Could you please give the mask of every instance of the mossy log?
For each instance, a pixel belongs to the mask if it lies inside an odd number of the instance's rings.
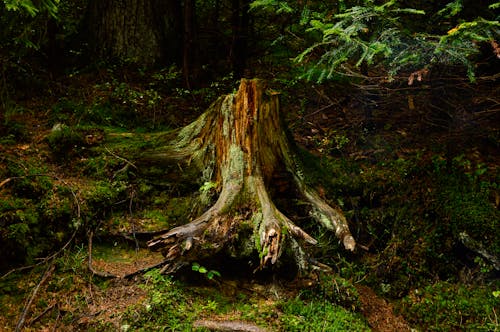
[[[237,93],[221,97],[211,105],[207,111],[191,124],[181,129],[163,153],[155,157],[196,166],[204,180],[216,184],[218,195],[216,202],[196,219],[184,225],[172,229],[147,243],[152,250],[161,250],[168,261],[167,273],[175,271],[181,266],[193,261],[209,258],[224,249],[236,257],[259,252],[260,268],[275,264],[288,245],[299,268],[305,268],[308,261],[303,247],[305,243],[315,245],[317,241],[295,224],[277,208],[271,199],[268,189],[277,170],[286,169],[292,176],[294,184],[305,200],[310,204],[310,216],[329,230],[333,231],[347,250],[354,250],[356,244],[349,230],[346,219],[341,211],[327,204],[314,189],[306,185],[301,165],[294,152],[280,115],[278,94],[268,89],[263,81],[257,79],[249,80],[243,79]]]

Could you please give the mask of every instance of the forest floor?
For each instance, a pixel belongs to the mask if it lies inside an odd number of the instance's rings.
[[[392,98],[365,88],[339,93],[338,89],[294,87],[283,92],[283,109],[294,139],[305,150],[304,155],[320,165],[309,168],[336,179],[321,182],[325,175],[318,175],[317,190],[335,199],[354,224],[353,233],[363,248],[352,255],[344,254],[333,238],[316,229],[321,245],[315,254],[334,268],[334,273],[314,272],[297,279],[235,275],[218,265],[206,266],[217,274],[212,278],[190,266],[171,277],[160,275],[156,269],[130,274],[162,262],[161,254],[148,251],[136,235],[170,227],[193,215],[193,198],[182,185],[157,183],[159,170],[142,173],[126,157],[128,152],[155,145],[156,133],[185,125],[197,117],[222,90],[209,87],[192,92],[176,88],[163,91],[159,84],[99,73],[52,82],[50,94],[21,97],[6,118],[10,124],[0,146],[1,158],[0,199],[8,205],[21,201],[26,205],[0,210],[5,221],[18,216],[39,233],[31,235],[27,229],[7,235],[26,246],[38,241],[55,241],[50,252],[69,246],[53,257],[32,254],[27,268],[3,264],[0,282],[0,330],[12,331],[21,323],[24,331],[142,330],[309,331],[408,331],[412,328],[426,330],[498,329],[499,297],[491,295],[498,291],[498,273],[486,258],[460,244],[453,229],[444,238],[439,227],[422,225],[430,213],[436,217],[453,216],[454,211],[436,212],[432,202],[438,198],[434,174],[451,165],[465,174],[471,174],[490,184],[486,199],[468,208],[491,221],[484,230],[497,229],[500,198],[497,185],[500,161],[497,117],[471,122],[467,113],[454,116],[449,126],[448,111],[438,112],[419,106],[428,102],[428,91],[393,91],[399,98]],[[75,209],[87,227],[68,242],[70,231],[55,222],[73,223]],[[454,261],[441,270],[435,267],[442,259],[439,252],[430,253],[442,249]],[[52,222],[53,232],[45,240],[43,228],[37,221]],[[70,128],[65,136],[54,137],[60,125]],[[464,288],[473,291],[468,303],[460,295]],[[483,302],[485,311],[462,312]],[[498,236],[491,234],[482,238],[487,243],[496,243]],[[45,189],[42,178],[50,179],[52,189]],[[397,211],[404,211],[417,221],[409,221]],[[72,212],[53,207],[66,205]],[[29,219],[29,210],[39,218]],[[478,210],[486,204],[493,209]],[[453,301],[445,294],[456,294]],[[409,227],[414,235],[405,234]]]
[[[122,238],[112,240],[104,233],[105,243],[94,244],[92,251],[92,273],[87,268],[89,253],[83,242],[64,254],[56,264],[59,268],[46,276],[45,264],[30,267],[27,271],[22,268],[11,270],[2,276],[8,286],[3,288],[5,293],[1,300],[2,314],[0,318],[1,331],[13,331],[22,314],[26,313],[23,331],[77,331],[98,329],[113,330],[126,330],[128,326],[122,322],[130,311],[145,306],[152,294],[144,286],[149,281],[140,274],[131,278],[122,277],[162,262],[164,257],[160,254],[124,243]],[[319,280],[314,276],[296,280],[290,284],[278,281],[252,280],[219,278],[215,281],[199,279],[195,275],[194,280],[187,281],[184,287],[197,288],[209,293],[208,297],[218,297],[223,294],[224,302],[236,302],[243,291],[246,297],[245,301],[255,306],[268,308],[267,314],[273,321],[264,320],[258,325],[244,316],[252,316],[256,308],[250,308],[247,313],[237,309],[227,312],[220,313],[210,308],[202,308],[200,317],[192,323],[200,329],[246,331],[272,331],[282,328],[275,318],[284,315],[279,306],[283,299],[295,299],[302,291],[316,287]],[[358,285],[357,289],[360,303],[359,311],[373,331],[410,331],[409,326],[400,315],[396,316],[390,303],[378,295],[366,285]],[[23,123],[32,129],[30,138],[25,142],[4,147],[1,153],[27,160],[51,154],[44,142],[51,131],[37,118],[29,116],[22,119]],[[75,188],[84,188],[90,186],[84,177],[76,177],[55,165],[45,164],[46,172],[55,176],[58,180]],[[138,232],[147,230],[141,228],[139,219],[135,227]],[[118,235],[120,228],[108,231]],[[147,231],[156,226],[148,223]],[[113,274],[116,278],[100,277]],[[14,288],[16,293],[10,294]]]
[[[33,299],[36,303],[30,305],[16,296],[9,296],[2,299],[3,314],[0,318],[0,325],[3,331],[14,330],[15,323],[19,322],[20,314],[26,311],[27,315],[23,330],[28,331],[70,331],[103,330],[116,331],[129,329],[126,322],[131,312],[143,310],[151,300],[151,290],[146,287],[148,279],[140,275],[132,278],[113,278],[102,281],[98,276],[90,276],[84,270],[52,272],[42,284],[37,269],[17,280],[17,289],[23,292],[25,300]],[[205,328],[216,331],[259,331],[294,330],[279,322],[287,316],[280,307],[284,301],[299,297],[301,292],[318,287],[319,280],[313,277],[299,279],[292,282],[233,279],[221,278],[211,281],[206,280],[186,281],[180,289],[185,291],[188,297],[187,301],[201,306],[196,317],[186,316],[186,324],[179,324],[178,328],[170,326],[168,322],[162,327],[153,324],[155,330],[165,328],[172,331],[189,330],[197,326],[201,332]],[[410,327],[401,315],[395,314],[393,305],[375,293],[369,286],[359,284],[355,286],[358,292],[360,307],[355,309],[361,314],[356,320],[367,322],[354,324],[363,330],[370,327],[372,331],[388,332],[393,331],[410,331]],[[99,258],[93,259],[93,269],[120,276],[136,272],[139,269],[161,262],[162,258],[150,252],[114,248],[96,246],[93,251],[100,252]],[[67,277],[72,283],[56,291],[52,290],[58,287]],[[225,306],[229,302],[231,309],[217,310],[216,306]],[[39,285],[41,289],[35,294],[31,291]],[[199,293],[203,293],[205,298],[196,298]],[[322,330],[320,325],[311,330]],[[349,331],[346,325],[342,330]]]

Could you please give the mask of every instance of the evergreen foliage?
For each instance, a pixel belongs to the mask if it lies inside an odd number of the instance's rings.
[[[471,20],[460,18],[463,8],[462,0],[453,1],[436,11],[423,5],[424,9],[405,7],[405,3],[393,0],[380,3],[372,0],[354,1],[341,1],[336,5],[303,5],[292,10],[290,5],[282,1],[266,0],[252,2],[252,8],[261,8],[289,13],[300,13],[300,23],[303,28],[302,33],[309,41],[309,45],[294,59],[298,63],[309,65],[305,77],[319,82],[336,78],[340,75],[356,76],[367,75],[369,69],[382,74],[387,73],[390,79],[401,72],[413,72],[441,65],[450,66],[458,65],[466,68],[469,79],[473,82],[476,57],[482,44],[495,42],[500,32],[498,17],[493,11],[498,7],[497,2],[482,10],[488,13],[488,18],[478,16]],[[418,22],[433,22],[433,24],[421,26]],[[280,8],[290,8],[287,12]],[[449,26],[453,21],[456,26]]]

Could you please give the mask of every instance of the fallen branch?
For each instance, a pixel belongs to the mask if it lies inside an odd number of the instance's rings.
[[[161,267],[167,264],[168,264],[169,261],[167,260],[163,260],[162,262],[137,270],[128,274],[125,275],[121,278],[127,279],[135,276],[149,271],[153,269]]]
[[[106,147],[105,146],[105,150],[113,156],[118,159],[123,161],[127,164],[131,166],[135,169],[137,169],[137,166],[128,160],[120,156],[119,156],[110,150]]]
[[[27,325],[30,326],[35,323],[39,320],[50,311],[57,306],[57,303],[55,303],[49,306],[42,312],[34,318],[33,318],[29,321]]]
[[[27,269],[30,269],[48,262],[49,261],[54,259],[68,247],[75,237],[77,232],[77,230],[75,230],[69,240],[67,241],[63,247],[53,254],[49,256],[42,259],[39,263],[14,269],[11,270],[0,277],[0,279],[2,279],[15,272],[18,272],[23,271]]]
[[[463,245],[469,249],[482,257],[486,260],[490,262],[495,269],[495,270],[500,271],[500,262],[498,258],[494,255],[490,253],[485,249],[481,243],[475,240],[469,236],[466,232],[459,233],[459,238]]]
[[[219,331],[236,332],[266,332],[267,330],[258,326],[254,324],[240,321],[226,321],[204,320],[199,320],[194,322],[193,327],[198,328],[203,328],[211,330]]]
[[[55,264],[50,264],[47,269],[44,273],[40,281],[37,285],[33,290],[24,307],[22,312],[15,329],[16,332],[20,332],[21,331],[25,321],[28,312],[41,286],[52,274],[55,268]]]

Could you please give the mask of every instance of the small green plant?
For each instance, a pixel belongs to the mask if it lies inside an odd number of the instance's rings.
[[[200,192],[204,193],[208,192],[213,189],[217,188],[217,183],[211,182],[204,182],[204,184],[199,188]]]
[[[320,136],[317,140],[318,151],[322,153],[329,154],[338,151],[342,151],[343,148],[349,143],[349,139],[346,135],[339,133],[335,130],[330,130],[321,137]]]
[[[221,277],[221,273],[215,270],[209,270],[205,267],[196,262],[193,263],[192,264],[192,271],[195,271],[206,276],[207,279],[210,280],[214,279],[216,277]]]
[[[169,331],[192,331],[192,323],[198,313],[198,306],[194,306],[188,297],[188,294],[182,286],[172,279],[172,277],[162,274],[157,268],[145,273],[146,283],[143,287],[147,290],[149,299],[138,307],[129,308],[122,322],[122,326],[128,325],[131,330],[147,331],[163,329],[167,326]]]

